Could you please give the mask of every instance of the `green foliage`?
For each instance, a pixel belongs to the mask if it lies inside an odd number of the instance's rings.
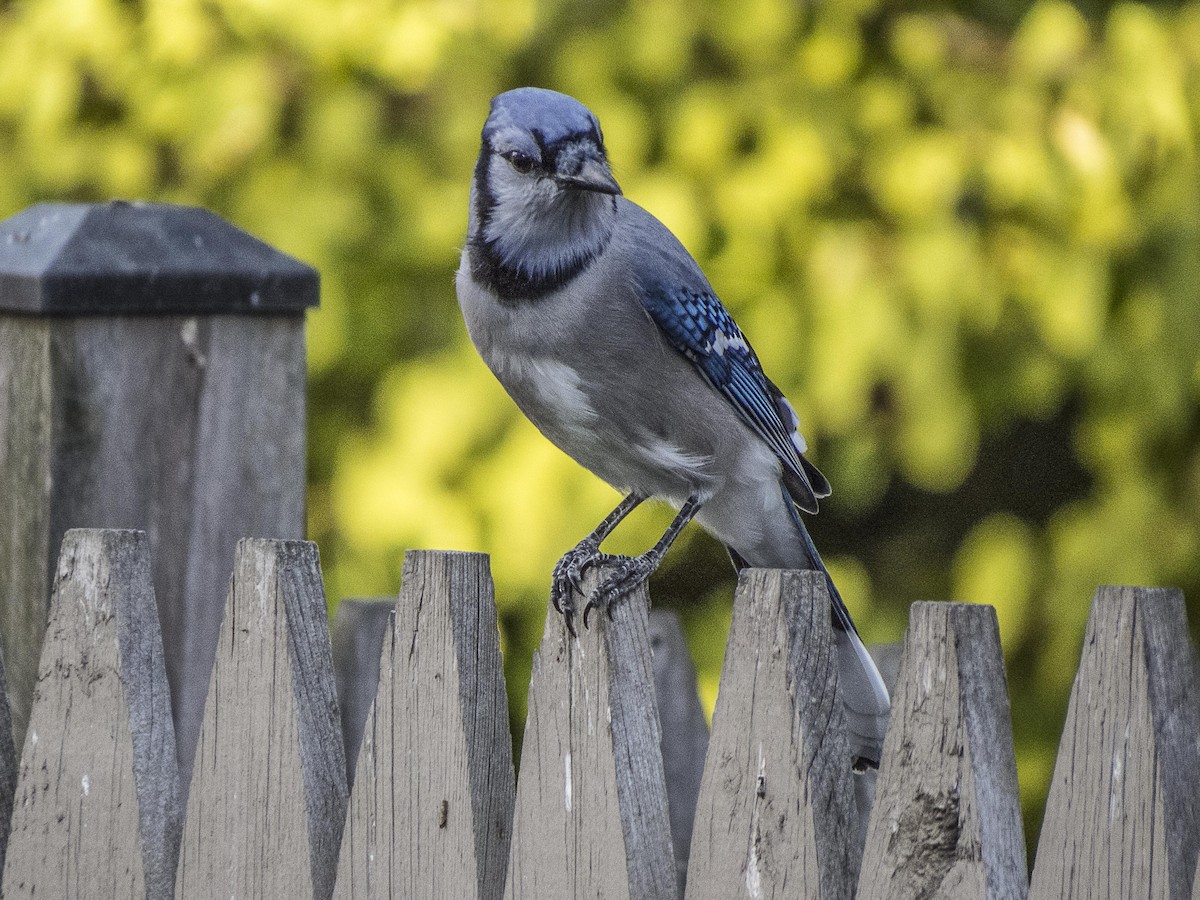
[[[540,624],[552,561],[605,514],[617,496],[548,445],[518,414],[469,348],[452,293],[473,161],[490,95],[526,82],[576,94],[599,114],[626,194],[662,218],[696,254],[779,384],[792,396],[835,494],[812,525],[868,641],[899,640],[910,600],[941,597],[995,603],[1008,656],[1022,787],[1034,834],[1093,588],[1103,582],[1182,585],[1200,621],[1200,337],[1196,139],[1200,131],[1200,6],[1088,5],[1089,19],[1062,0],[1040,0],[1019,13],[990,2],[883,4],[875,0],[620,3],[316,0],[7,0],[0,12],[0,215],[46,199],[138,197],[206,205],[323,271],[323,307],[311,317],[311,535],[321,543],[331,597],[394,591],[403,546],[491,551],[511,677],[519,684]],[[712,541],[691,532],[653,585],[657,599],[682,607],[711,700],[732,578]],[[613,543],[626,551],[648,546],[667,519],[663,510],[637,516]]]

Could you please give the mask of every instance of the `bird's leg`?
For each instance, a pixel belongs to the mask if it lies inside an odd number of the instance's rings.
[[[615,570],[589,597],[583,613],[583,622],[586,629],[591,609],[608,609],[617,598],[645,581],[656,570],[665,554],[684,527],[698,513],[701,503],[695,495],[688,498],[660,540],[649,550],[639,556],[621,559]]]
[[[582,575],[588,566],[608,557],[599,551],[600,544],[616,527],[627,516],[647,498],[635,492],[625,497],[617,507],[601,521],[597,527],[559,560],[554,568],[552,576],[551,600],[556,610],[564,615],[569,631],[574,635],[573,617],[575,609],[571,596],[571,587],[582,596]]]

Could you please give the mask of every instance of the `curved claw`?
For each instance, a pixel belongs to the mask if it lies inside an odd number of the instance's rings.
[[[595,539],[585,539],[566,553],[556,564],[552,573],[551,602],[557,612],[563,616],[568,630],[572,637],[577,637],[574,621],[576,609],[571,590],[580,597],[584,596],[583,575],[590,566],[614,558],[607,554],[601,553]],[[586,628],[589,609],[585,608],[583,621]]]
[[[604,609],[612,620],[612,607],[616,600],[645,582],[657,566],[658,559],[644,555],[640,557],[625,558],[615,572],[593,591],[585,606],[583,614],[583,624],[587,629],[591,610],[596,609]]]
[[[580,596],[584,595],[583,577],[588,568],[599,563],[621,558],[600,552],[593,547],[586,546],[581,544],[564,555],[556,565],[552,577],[552,596],[556,609],[562,611],[559,607],[561,599],[567,596],[572,588]]]
[[[579,557],[587,553],[587,548],[583,543],[569,550],[556,564],[552,573],[551,600],[556,610],[560,613],[564,613],[564,602],[569,596],[571,588],[575,584],[577,593],[583,594],[577,587],[578,581],[577,570],[581,563]]]
[[[582,574],[586,567],[594,562],[594,559],[585,561],[585,562],[579,565],[572,565],[568,566],[567,575],[576,592],[582,596],[584,592],[582,580]]]
[[[572,637],[577,637],[574,621],[576,610],[575,603],[569,592],[559,590],[559,586],[556,582],[552,587],[551,594],[551,602],[556,612],[563,616],[567,628]]]
[[[593,609],[603,609],[611,622],[613,618],[613,602],[616,598],[614,597],[606,601],[600,601],[593,595],[585,605],[582,617],[583,623],[585,629],[589,627],[589,620],[590,614]]]

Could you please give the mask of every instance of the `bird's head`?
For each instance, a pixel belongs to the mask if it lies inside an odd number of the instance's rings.
[[[594,257],[609,239],[621,190],[610,169],[598,120],[585,106],[567,95],[545,89],[519,88],[494,97],[482,134],[481,148],[473,182],[470,240],[494,255],[504,265],[531,279],[551,277],[577,266],[579,259]]]

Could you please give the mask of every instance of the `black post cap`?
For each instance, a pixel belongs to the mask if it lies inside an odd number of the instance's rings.
[[[318,304],[319,278],[317,271],[244,232],[208,210],[168,204],[116,201],[96,204],[43,203],[34,206],[0,223],[0,311],[44,315],[241,313],[296,313]]]

